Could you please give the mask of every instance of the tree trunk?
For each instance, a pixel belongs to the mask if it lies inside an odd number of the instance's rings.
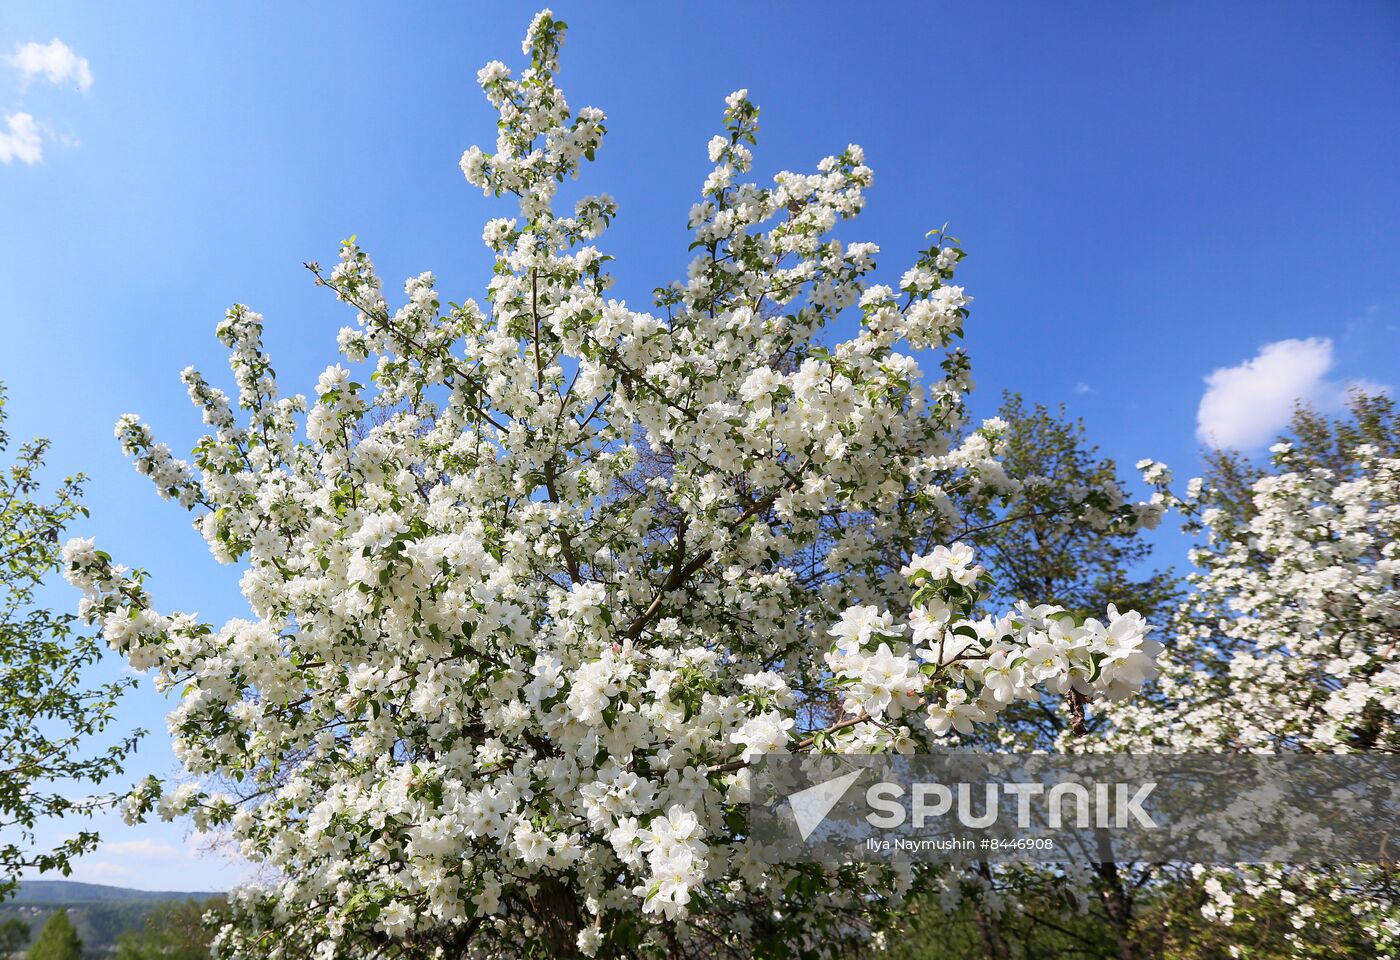
[[[974,919],[985,949],[990,960],[1009,960],[1010,953],[1007,943],[1001,935],[997,918],[984,910],[980,902],[973,904]],[[991,881],[991,872],[986,862],[980,862],[977,868],[990,887]]]
[[[1106,861],[1095,864],[1095,870],[1100,879],[1100,895],[1116,938],[1120,960],[1137,960],[1132,928],[1132,898],[1123,890],[1122,879],[1115,862]]]
[[[572,956],[577,953],[577,937],[582,927],[577,896],[571,888],[556,879],[542,879],[539,884],[537,891],[529,900],[531,913],[539,924],[551,955],[561,957]]]

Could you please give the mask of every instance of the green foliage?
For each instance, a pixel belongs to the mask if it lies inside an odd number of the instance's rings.
[[[1005,606],[1018,597],[1060,605],[1082,616],[1097,615],[1110,603],[1139,612],[1148,619],[1170,608],[1180,589],[1170,572],[1142,570],[1152,549],[1137,533],[1120,528],[1098,529],[1087,523],[1066,523],[1062,516],[1031,513],[997,517],[997,524],[975,534],[980,560],[993,575],[998,592],[993,605]],[[1095,485],[1118,479],[1116,463],[1086,441],[1083,420],[1068,418],[1063,406],[1053,410],[1039,403],[1029,408],[1019,393],[1006,392],[997,415],[1007,422],[1004,470],[1011,478],[1042,477],[1052,490]]]
[[[66,910],[59,910],[51,916],[26,954],[26,960],[83,960],[83,943],[69,918]]]
[[[20,919],[11,919],[0,922],[0,958],[7,958],[19,951],[29,941],[29,926]]]
[[[1201,914],[1208,897],[1199,883],[1189,881],[1156,890],[1143,917],[1143,925],[1159,932],[1158,950],[1152,955],[1169,960],[1337,960],[1348,958],[1367,960],[1377,956],[1374,938],[1365,932],[1362,918],[1354,913],[1347,898],[1332,899],[1301,870],[1284,879],[1282,890],[1262,890],[1252,895],[1240,890],[1235,892],[1234,916],[1228,920]],[[1308,911],[1309,924],[1294,926],[1302,911]],[[1322,873],[1346,874],[1344,868],[1322,868]]]
[[[1112,933],[1100,916],[1075,911],[1063,898],[1050,893],[1027,899],[1025,912],[997,916],[967,901],[957,909],[946,913],[935,900],[921,899],[914,904],[898,926],[886,932],[883,949],[869,951],[868,960],[1003,960],[1065,960],[1069,958],[1091,958],[1105,960],[1119,957]]]
[[[13,891],[17,874],[25,867],[68,874],[70,859],[96,847],[96,833],[81,830],[52,850],[34,850],[35,826],[42,818],[84,816],[112,802],[111,796],[72,799],[86,785],[95,785],[120,772],[122,761],[134,746],[135,736],[88,754],[82,748],[110,725],[117,698],[133,681],[120,681],[89,690],[80,686],[83,671],[98,659],[101,647],[95,638],[75,633],[76,616],[56,613],[36,604],[36,593],[45,579],[60,571],[62,530],[75,516],[87,514],[80,502],[82,476],[66,478],[48,500],[41,497],[40,477],[48,442],[36,439],[21,446],[12,465],[0,469],[0,839],[0,901]],[[0,388],[0,454],[7,452],[9,439],[4,430],[4,393]],[[52,785],[66,780],[70,787],[61,795]]]
[[[211,940],[218,927],[218,920],[227,914],[226,902],[220,897],[201,902],[192,899],[181,902],[172,901],[159,904],[148,916],[143,929],[138,933],[124,933],[119,941],[115,960],[207,960],[211,954]],[[211,923],[205,923],[206,914],[212,914]]]
[[[37,933],[54,913],[64,909],[83,942],[87,957],[111,959],[123,934],[140,932],[150,914],[164,903],[190,900],[223,904],[224,896],[208,892],[155,892],[65,881],[27,881],[22,881],[12,899],[0,904],[0,944],[4,944],[3,931],[10,929],[25,931],[24,942]],[[4,948],[0,945],[0,958],[7,960]]]
[[[1088,522],[1068,522],[1060,511],[1036,508],[1033,496],[1028,507],[1014,512],[991,510],[976,518],[979,524],[965,539],[974,544],[995,588],[988,604],[995,609],[1006,609],[1019,597],[1034,603],[1059,604],[1078,616],[1100,616],[1109,603],[1137,611],[1160,629],[1163,617],[1179,598],[1180,586],[1172,572],[1147,569],[1152,548],[1138,533],[1118,527],[1097,528]],[[1061,491],[1119,481],[1116,464],[1086,440],[1084,422],[1038,403],[1030,407],[1018,393],[1006,392],[997,415],[1006,422],[1004,471],[1013,478],[1039,478],[1049,501]],[[1004,747],[1049,749],[1072,721],[1060,697],[1047,696],[1038,701],[1017,701],[1003,715],[1004,723],[996,732]],[[1086,720],[1092,735],[1098,725],[1091,709]]]
[[[1273,892],[1256,896],[1236,895],[1236,918],[1228,921],[1202,915],[1207,898],[1201,884],[1185,874],[1161,875],[1137,892],[1131,938],[1125,948],[1104,913],[1078,910],[1049,886],[1023,889],[1020,908],[996,915],[969,901],[951,912],[944,912],[935,900],[917,899],[896,928],[886,931],[884,948],[868,951],[866,960],[1120,960],[1126,956],[1142,960],[1358,960],[1374,956],[1374,946],[1346,905],[1297,886],[1290,904]],[[1302,905],[1317,911],[1318,924],[1300,933],[1292,923]]]

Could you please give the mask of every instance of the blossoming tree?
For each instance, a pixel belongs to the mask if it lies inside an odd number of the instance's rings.
[[[556,83],[565,24],[545,12],[534,18],[523,46],[531,65],[518,76],[492,62],[477,77],[501,117],[495,150],[469,149],[460,162],[468,182],[516,206],[483,231],[497,262],[483,302],[443,303],[429,273],[408,280],[402,306],[389,305],[367,254],[347,241],[333,270],[309,264],[318,281],[357,312],[312,397],[282,395],[261,344],[262,317],[236,305],[217,329],[231,353],[236,399],[188,369],[183,378],[210,431],[184,463],[132,415],[117,424],[120,441],[163,496],[188,508],[218,561],[239,564],[253,617],[217,627],[153,609],[142,580],[81,540],[68,546],[69,578],[86,592],[82,611],[133,664],[184,693],[169,725],[190,780],[174,790],[149,781],[129,801],[130,816],[191,814],[201,828],[231,830],[246,854],[285,878],[273,889],[243,892],[220,949],[239,956],[822,955],[875,923],[910,881],[887,870],[759,863],[745,845],[747,765],[764,752],[911,750],[994,720],[1007,704],[1049,688],[1084,704],[1128,695],[1152,672],[1155,647],[1140,616],[1109,608],[1098,620],[1027,602],[993,616],[977,611],[985,573],[958,537],[976,525],[968,497],[1108,526],[1155,522],[1161,504],[1129,504],[1112,481],[1067,492],[1007,477],[996,456],[1001,423],[989,422],[960,442],[970,361],[956,348],[970,300],[952,278],[964,252],[940,233],[895,286],[871,283],[877,247],[834,239],[833,227],[860,212],[873,176],[857,146],[763,186],[747,182],[759,111],[742,90],[729,97],[701,199],[690,211],[694,256],[686,279],[658,287],[651,312],[609,298],[608,259],[593,244],[617,212],[607,194],[582,196],[564,213],[557,193],[603,143],[604,113],[571,109]],[[860,321],[850,340],[826,343],[824,327],[848,312]],[[926,380],[913,351],[942,350],[941,376]]]
[[[1189,594],[1172,620],[1172,655],[1164,658],[1157,696],[1112,705],[1107,711],[1118,750],[1343,753],[1400,751],[1400,459],[1400,418],[1387,395],[1355,395],[1348,418],[1334,419],[1303,408],[1294,418],[1290,434],[1271,448],[1268,464],[1259,468],[1237,454],[1215,451],[1206,480],[1192,481],[1182,506],[1203,543],[1193,552]],[[1258,936],[1244,917],[1287,916],[1287,948],[1297,955],[1338,955],[1358,949],[1392,957],[1400,945],[1400,920],[1389,866],[1274,866],[1202,873],[1208,916],[1228,924],[1241,912],[1242,945]]]

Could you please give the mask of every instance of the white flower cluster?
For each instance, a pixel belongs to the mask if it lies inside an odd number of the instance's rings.
[[[188,774],[235,785],[227,793],[145,784],[128,805],[130,816],[195,814],[198,826],[231,830],[245,854],[286,878],[275,889],[244,891],[220,949],[229,955],[357,957],[385,949],[402,956],[565,955],[610,944],[631,955],[668,954],[678,942],[709,955],[751,952],[760,936],[831,951],[908,886],[897,871],[756,863],[744,845],[748,762],[776,751],[906,749],[984,719],[1042,687],[1087,698],[1124,696],[1149,674],[1156,646],[1132,613],[1082,622],[1057,608],[1025,605],[1001,617],[974,617],[981,573],[967,547],[938,548],[898,570],[913,542],[950,542],[971,523],[951,503],[1021,503],[1074,520],[1135,525],[1151,512],[1108,484],[1057,499],[1001,471],[995,421],[957,445],[970,364],[956,348],[969,298],[950,281],[963,252],[940,234],[895,290],[865,284],[877,248],[835,240],[833,226],[859,212],[872,175],[858,146],[766,187],[746,182],[759,112],[743,91],[730,96],[701,201],[691,213],[695,255],[685,279],[657,289],[656,314],[608,298],[607,258],[591,245],[617,211],[605,194],[554,213],[555,188],[594,155],[606,130],[600,110],[572,111],[554,81],[565,24],[544,12],[525,38],[531,66],[517,77],[493,62],[477,78],[501,117],[495,151],[467,150],[462,170],[485,194],[515,196],[519,214],[490,221],[482,237],[498,258],[484,303],[443,304],[428,273],[408,280],[404,306],[390,308],[367,254],[347,240],[337,266],[316,278],[359,313],[312,397],[279,397],[258,314],[238,305],[219,327],[238,388],[237,405],[192,370],[184,378],[212,431],[181,464],[133,417],[118,432],[140,469],[188,509],[218,561],[243,564],[242,589],[254,616],[217,627],[154,610],[141,578],[82,542],[69,546],[69,579],[84,589],[83,612],[131,662],[184,694],[168,725]],[[903,346],[948,348],[941,379],[927,380]],[[863,319],[852,339],[823,347],[820,332],[849,308]],[[833,693],[846,699],[845,716],[820,716]],[[925,724],[891,729],[890,722],[923,711]]]
[[[1197,482],[1187,507],[1197,514],[1207,543],[1192,553],[1199,570],[1190,577],[1192,593],[1175,618],[1176,647],[1161,683],[1166,704],[1129,704],[1114,712],[1123,736],[1149,744],[1187,750],[1210,747],[1249,751],[1351,752],[1400,746],[1400,662],[1396,647],[1400,621],[1400,462],[1367,445],[1358,448],[1348,477],[1326,467],[1294,464],[1290,446],[1275,446],[1273,469],[1252,484],[1244,509],[1222,509]]]
[[[1108,706],[1114,749],[1143,750],[1342,753],[1400,750],[1400,502],[1400,462],[1373,445],[1359,444],[1340,461],[1326,465],[1300,457],[1288,442],[1273,446],[1271,467],[1246,489],[1243,502],[1228,502],[1199,480],[1191,482],[1184,505],[1205,543],[1193,553],[1191,592],[1174,617],[1172,656],[1163,658],[1159,697]],[[1374,940],[1376,955],[1395,955],[1400,945],[1400,914],[1395,909],[1388,869],[1345,864],[1323,867],[1249,866],[1203,874],[1207,916],[1229,923],[1235,918],[1236,892],[1298,906],[1290,911],[1298,932],[1318,921],[1309,918],[1316,904],[1331,900],[1360,922]]]
[[[907,726],[890,726],[907,712],[924,708],[924,724],[935,737],[950,732],[973,733],[973,723],[991,721],[1014,700],[1037,700],[1043,691],[1089,699],[1121,700],[1156,674],[1155,659],[1162,646],[1147,636],[1150,628],[1137,613],[1121,614],[1110,605],[1106,624],[1094,618],[1082,619],[1058,606],[1021,603],[1009,615],[972,618],[979,596],[977,582],[985,576],[970,547],[956,543],[915,559],[901,570],[917,586],[907,623],[896,623],[892,614],[870,605],[848,608],[830,632],[837,645],[825,658],[836,681],[844,690],[844,711],[863,721],[831,738],[844,748],[912,750],[923,741]]]

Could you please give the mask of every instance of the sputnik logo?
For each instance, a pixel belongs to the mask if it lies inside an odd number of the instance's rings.
[[[808,839],[863,771],[857,770],[850,773],[825,781],[792,794],[787,799],[792,812],[799,832],[804,842]]]

